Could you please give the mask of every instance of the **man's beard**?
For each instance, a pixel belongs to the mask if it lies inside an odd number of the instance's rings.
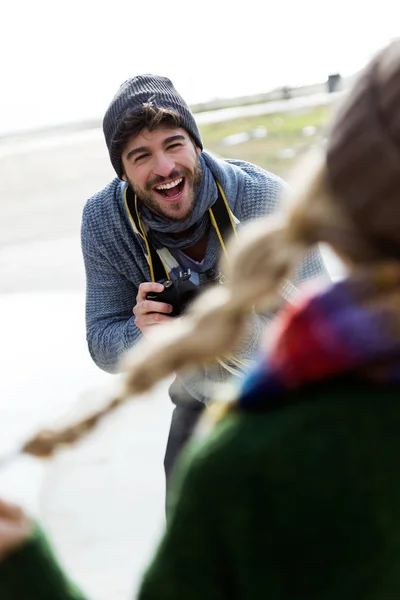
[[[202,178],[202,170],[199,157],[196,157],[196,161],[192,172],[182,166],[180,169],[174,169],[167,178],[157,176],[147,182],[145,188],[143,189],[136,185],[127,177],[128,182],[135,193],[139,201],[151,212],[168,220],[179,222],[187,219],[192,214],[195,204],[195,200]],[[175,217],[169,213],[165,213],[160,207],[158,202],[153,197],[158,193],[153,191],[154,186],[159,185],[180,177],[185,177],[185,189],[191,187],[189,199],[189,211],[182,217]],[[177,209],[179,209],[179,203],[177,203]]]

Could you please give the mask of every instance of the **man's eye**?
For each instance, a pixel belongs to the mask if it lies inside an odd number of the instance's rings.
[[[137,156],[136,157],[134,162],[136,163],[139,162],[148,156],[148,154],[141,154]]]
[[[180,143],[175,143],[170,145],[169,144],[168,149],[173,149],[182,147],[182,144]]]

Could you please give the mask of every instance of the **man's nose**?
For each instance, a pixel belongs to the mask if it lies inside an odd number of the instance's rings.
[[[164,177],[168,177],[175,167],[175,162],[171,156],[166,153],[162,152],[154,155],[153,160],[153,170],[154,174]]]

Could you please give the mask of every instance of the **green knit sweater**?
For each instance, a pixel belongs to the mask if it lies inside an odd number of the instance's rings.
[[[172,511],[167,530],[143,580],[139,600],[254,600],[262,597],[271,600],[398,600],[400,593],[400,387],[377,387],[357,382],[335,380],[297,392],[293,404],[275,412],[249,413],[232,413],[219,424],[206,439],[195,439],[183,457],[176,477]],[[82,600],[83,596],[69,585],[38,533],[30,542],[3,561],[0,567],[0,600]]]

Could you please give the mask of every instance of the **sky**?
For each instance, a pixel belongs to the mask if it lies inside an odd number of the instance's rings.
[[[361,68],[378,49],[399,35],[400,3],[394,1],[320,0],[247,0],[243,2],[208,0],[193,3],[188,0],[129,0],[98,1],[72,0],[62,3],[46,0],[9,0],[3,4],[0,26],[0,46],[2,61],[0,133],[90,118],[101,118],[118,87],[127,78],[140,73],[151,73],[168,76],[188,103],[195,103],[219,97],[229,97],[263,92],[282,85],[298,85],[326,80],[329,73],[351,74]]]

